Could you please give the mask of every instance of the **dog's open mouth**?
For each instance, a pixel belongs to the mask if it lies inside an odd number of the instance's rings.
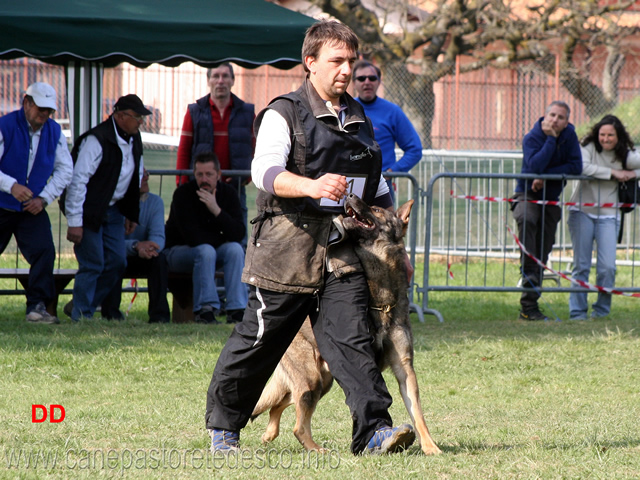
[[[351,207],[347,206],[345,210],[347,215],[351,218],[356,221],[357,224],[363,228],[368,229],[375,229],[375,224],[369,220],[358,216],[357,212]]]

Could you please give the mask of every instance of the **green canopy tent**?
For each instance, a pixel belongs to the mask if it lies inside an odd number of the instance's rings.
[[[266,65],[287,69],[300,63],[300,51],[306,29],[314,23],[314,19],[262,0],[130,0],[115,2],[100,0],[66,0],[62,2],[47,0],[21,0],[3,3],[0,7],[0,58],[7,59],[29,57],[53,64],[65,65],[67,69],[67,86],[73,138],[101,121],[102,69],[126,62],[139,67],[146,67],[154,63],[172,67],[190,61],[206,68],[228,61],[250,68]]]

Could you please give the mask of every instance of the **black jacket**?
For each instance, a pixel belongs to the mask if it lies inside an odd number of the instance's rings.
[[[170,209],[170,214],[165,227],[166,239],[166,249],[178,245],[187,245],[192,247],[204,244],[209,244],[216,248],[227,242],[241,242],[244,238],[246,230],[238,194],[234,187],[225,183],[218,182],[216,188],[216,200],[222,211],[217,218],[210,212],[205,204],[201,202],[197,194],[198,187],[196,181],[192,181],[177,188],[174,193]]]

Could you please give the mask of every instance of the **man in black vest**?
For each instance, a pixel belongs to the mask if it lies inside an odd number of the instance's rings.
[[[385,208],[393,206],[388,187],[382,175],[382,155],[373,135],[373,128],[360,105],[347,92],[357,54],[358,39],[350,28],[335,21],[321,21],[309,28],[304,41],[302,55],[307,77],[300,90],[274,100],[257,118],[256,154],[252,166],[252,179],[259,190],[257,201],[258,214],[247,249],[243,280],[250,285],[249,302],[242,322],[238,323],[220,355],[208,390],[205,420],[212,439],[212,450],[224,452],[238,450],[239,431],[246,425],[265,384],[306,317],[310,317],[320,353],[343,390],[353,419],[352,452],[393,452],[409,446],[416,437],[410,424],[393,428],[388,410],[391,398],[374,357],[367,321],[369,293],[363,269],[348,239],[334,243],[340,235],[333,221],[343,209],[344,196],[351,192],[370,204]]]
[[[120,98],[115,105],[113,114],[105,121],[79,137],[71,153],[75,163],[72,181],[67,189],[64,207],[68,223],[67,239],[74,243],[74,250],[79,266],[74,282],[72,320],[77,321],[81,318],[90,318],[112,288],[122,277],[126,264],[125,233],[131,233],[138,222],[140,190],[140,184],[143,173],[142,142],[139,130],[145,116],[151,114],[136,95],[130,94]]]

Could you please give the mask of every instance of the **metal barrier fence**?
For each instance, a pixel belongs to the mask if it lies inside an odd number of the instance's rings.
[[[568,202],[573,190],[571,182],[590,177],[546,175],[542,176],[505,173],[470,173],[448,172],[435,174],[429,181],[426,190],[420,191],[426,202],[423,243],[418,242],[418,250],[425,252],[424,260],[423,285],[416,287],[417,294],[422,296],[422,308],[424,313],[435,315],[442,322],[442,314],[436,310],[429,308],[429,292],[437,291],[500,292],[521,292],[526,290],[520,286],[520,250],[513,236],[518,230],[509,207],[508,198],[512,196],[518,178],[570,181],[559,200],[563,203]],[[640,292],[635,280],[635,270],[640,264],[638,241],[640,236],[636,210],[626,215],[623,242],[617,245],[616,267],[627,267],[631,269],[630,284],[615,289],[624,292]],[[573,259],[567,225],[568,211],[562,207],[562,217],[559,223],[554,247],[547,264],[557,271],[569,273]],[[549,275],[556,283],[556,287],[542,287],[545,292],[588,291],[582,287],[562,286],[558,275]]]

